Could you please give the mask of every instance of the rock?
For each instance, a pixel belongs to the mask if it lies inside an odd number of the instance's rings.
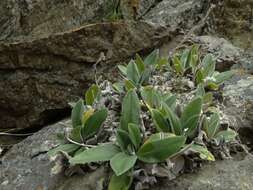
[[[253,37],[253,26],[252,22],[253,16],[252,17],[253,0],[225,0],[221,1],[213,1],[216,7],[214,9],[208,20],[208,25],[211,29],[210,34],[217,35],[225,37],[230,40],[237,46],[241,47],[244,49],[250,48],[252,51],[253,45],[252,41]]]
[[[193,40],[194,42],[201,45],[203,50],[209,53],[211,53],[215,55],[218,59],[217,60],[216,69],[219,71],[225,71],[231,68],[234,64],[238,63],[239,57],[240,59],[240,54],[241,50],[233,45],[228,41],[226,39],[213,36],[197,36],[193,38]]]
[[[46,153],[49,150],[58,144],[56,140],[56,134],[63,131],[64,127],[69,125],[69,120],[65,120],[44,128],[20,143],[13,146],[2,158],[0,164],[0,186],[5,190],[37,190],[41,189],[46,190],[78,190],[80,189],[91,190],[95,189],[102,190],[102,186],[109,174],[108,173],[105,168],[101,167],[90,173],[75,175],[67,177],[64,173],[65,166],[61,156],[55,157],[58,159],[50,159]],[[206,189],[213,190],[234,190],[249,190],[253,189],[253,176],[252,178],[253,166],[252,164],[253,158],[250,154],[244,158],[242,157],[224,161],[217,161],[210,164],[204,164],[202,168],[195,173],[188,174],[184,174],[173,181],[163,180],[156,184],[152,189],[157,190],[163,190],[167,189],[176,190],[183,190],[187,189],[192,190]]]
[[[239,47],[237,47],[230,42],[224,38],[217,37],[215,36],[206,35],[204,36],[196,36],[192,38],[193,41],[198,44],[202,46],[202,50],[206,53],[211,53],[217,57],[217,61],[216,68],[219,71],[225,71],[231,69],[229,68],[236,69],[241,69],[249,73],[253,73],[253,54],[250,50],[245,50]]]
[[[253,187],[253,177],[251,174],[253,171],[253,164],[252,166],[253,156],[251,155],[241,160],[237,160],[235,159],[223,161],[217,161],[211,164],[207,164],[202,167],[199,171],[195,173],[185,174],[177,178],[171,182],[167,181],[161,185],[157,185],[151,189],[158,190],[163,190],[167,189],[176,190],[231,190],[251,190]]]
[[[111,74],[115,67],[113,65],[117,62],[124,61],[139,51],[151,49],[173,36],[173,30],[157,25],[144,22],[123,22],[92,24],[73,30],[37,39],[33,39],[10,43],[0,43],[0,101],[1,105],[0,110],[0,129],[13,128],[22,128],[42,126],[49,121],[54,121],[67,115],[69,112],[67,103],[74,100],[77,100],[79,96],[83,96],[85,90],[94,79],[94,66],[92,68],[103,52],[105,56],[105,61],[97,65],[97,75],[107,75],[113,77]]]
[[[32,190],[43,189],[47,190],[52,189],[57,185],[58,180],[65,176],[62,174],[63,169],[61,165],[62,163],[59,159],[55,162],[50,162],[50,160],[46,153],[49,150],[57,144],[56,134],[63,131],[64,125],[58,123],[50,127],[47,127],[27,138],[20,143],[15,145],[6,155],[1,158],[1,162],[0,166],[1,170],[0,180],[1,188],[8,190]],[[67,123],[67,120],[62,123]]]
[[[242,75],[236,74],[230,81],[226,82],[224,89],[223,95],[224,97],[224,112],[231,122],[230,125],[235,127],[237,131],[238,131],[243,142],[250,147],[251,151],[253,150],[253,142],[252,138],[253,134],[253,79],[252,75],[247,75],[243,72]]]
[[[200,20],[200,17],[203,13],[203,9],[205,2],[200,0],[195,1],[191,0],[164,0],[159,3],[146,14],[143,18],[147,20],[152,22],[174,27],[182,28],[187,29],[185,28],[190,28]]]
[[[99,0],[95,1],[91,0],[84,1],[80,0],[70,0],[66,1],[48,0],[6,0],[0,2],[0,22],[1,26],[0,31],[0,40],[7,41],[5,40],[21,39],[25,36],[32,36],[49,35],[55,33],[62,32],[76,28],[88,23],[103,20],[109,12],[112,1],[110,0]]]

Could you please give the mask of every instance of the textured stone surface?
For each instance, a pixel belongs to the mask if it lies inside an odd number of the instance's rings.
[[[165,183],[161,186],[157,185],[153,190],[163,190],[167,189],[176,190],[251,190],[253,187],[253,177],[251,174],[253,171],[253,167],[252,163],[253,159],[253,155],[247,157],[242,160],[235,160],[217,161],[211,164],[205,165],[196,173],[192,174],[186,174],[181,176],[174,181]]]
[[[21,39],[25,36],[30,36],[49,35],[53,33],[61,32],[82,26],[83,25],[92,22],[98,21],[103,19],[109,10],[110,2],[103,0],[85,0],[87,1],[79,0],[65,0],[61,1],[57,0],[5,0],[0,2],[0,25],[1,23],[0,32],[0,40],[6,41],[7,39],[11,40],[15,39]]]
[[[181,28],[191,28],[195,23],[199,21],[201,16],[203,16],[204,12],[203,9],[205,1],[197,0],[196,1],[190,0],[164,0],[159,3],[147,13],[144,17],[144,19],[148,20],[155,23],[159,23],[167,26],[171,26]]]
[[[13,43],[4,43],[0,44],[0,98],[1,105],[0,110],[0,128],[24,128],[35,125],[43,125],[51,114],[53,118],[60,114],[60,110],[67,108],[67,103],[83,95],[85,90],[90,83],[94,80],[94,69],[92,66],[99,58],[102,51],[105,55],[105,61],[97,66],[98,75],[102,73],[109,76],[111,72],[115,67],[112,65],[118,61],[124,61],[139,51],[144,50],[152,49],[162,41],[169,39],[172,33],[169,29],[156,25],[143,22],[115,22],[113,23],[92,24],[71,31],[58,34],[43,38]]]
[[[218,35],[223,36],[232,41],[236,45],[246,49],[250,48],[252,51],[253,45],[252,41],[253,37],[253,25],[252,21],[253,17],[252,11],[253,7],[253,0],[224,0],[222,1],[213,1],[216,6],[209,18],[209,27],[213,29],[212,35]]]
[[[0,171],[0,183],[1,189],[8,190],[36,190],[40,188],[47,190],[52,189],[57,185],[57,181],[63,177],[62,171],[61,161],[59,160],[56,162],[50,162],[49,158],[46,153],[49,150],[57,144],[56,139],[56,134],[63,131],[64,126],[58,123],[50,127],[45,128],[40,131],[32,136],[26,139],[20,143],[14,146],[5,156],[1,158]]]
[[[252,152],[253,148],[253,138],[252,140],[253,132],[253,79],[252,75],[248,75],[244,73],[240,75],[238,74],[233,77],[230,81],[226,82],[226,86],[225,84],[223,95],[224,93],[225,102],[224,113],[230,118],[231,124],[232,125],[237,129],[240,135],[243,142],[248,145],[251,149]]]

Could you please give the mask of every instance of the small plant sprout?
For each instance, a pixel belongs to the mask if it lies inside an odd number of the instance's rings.
[[[91,106],[95,101],[98,97],[100,93],[98,92],[100,91],[98,87],[94,85],[92,85],[88,90],[85,95],[87,104],[85,105],[83,100],[81,99],[75,103],[71,113],[71,119],[72,125],[70,134],[66,137],[67,143],[59,146],[56,148],[50,151],[49,154],[52,155],[60,151],[63,151],[69,153],[73,152],[78,149],[79,149],[81,144],[83,144],[90,138],[97,134],[103,123],[106,120],[107,116],[107,109],[103,108],[96,110]]]
[[[126,90],[129,90],[135,88],[139,89],[142,85],[144,85],[148,84],[149,80],[150,77],[152,73],[156,68],[160,68],[167,63],[167,60],[163,58],[159,58],[159,50],[155,50],[149,54],[144,60],[137,54],[135,60],[131,60],[128,64],[127,66],[119,65],[118,67],[121,73],[125,80],[124,81],[124,85]],[[116,89],[119,89],[119,84],[116,84]]]
[[[230,129],[222,130],[220,126],[220,118],[218,113],[213,113],[210,117],[210,118],[205,117],[204,119],[203,126],[203,130],[204,130],[206,134],[208,139],[210,140],[214,140],[218,144],[222,142],[225,143],[227,143],[231,141],[234,141],[237,134],[234,130]]]

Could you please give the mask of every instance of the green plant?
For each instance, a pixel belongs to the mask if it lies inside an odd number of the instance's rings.
[[[201,113],[202,102],[202,98],[201,97],[197,97],[188,104],[187,104],[182,113],[180,117],[178,117],[176,113],[171,110],[171,109],[166,103],[162,102],[162,107],[159,109],[151,109],[151,114],[155,125],[158,131],[162,131],[169,132],[173,133],[177,135],[184,135],[189,137],[193,137],[198,125],[198,121]]]
[[[127,66],[121,65],[118,66],[119,69],[122,75],[125,79],[124,81],[124,85],[126,90],[137,88],[138,89],[143,85],[147,85],[152,72],[157,68],[163,67],[161,66],[165,64],[166,64],[167,60],[162,58],[159,58],[159,50],[155,50],[149,54],[144,60],[137,54],[136,55],[136,59],[129,62]],[[114,85],[115,89],[120,90],[120,86],[124,86],[121,84],[117,83],[115,84]]]
[[[151,108],[160,109],[162,106],[162,102],[166,103],[172,110],[174,110],[176,105],[176,96],[171,94],[172,93],[161,93],[160,91],[156,90],[151,86],[146,86],[141,89],[141,95],[142,99],[150,110]]]
[[[106,18],[110,20],[111,21],[115,21],[123,18],[122,15],[120,7],[120,0],[112,0],[111,4],[109,4],[108,9],[108,15],[107,13]]]
[[[92,85],[87,91],[85,95],[85,97],[86,105],[85,105],[83,100],[81,99],[74,104],[71,114],[71,120],[72,124],[70,133],[67,137],[67,143],[65,143],[50,151],[49,154],[52,155],[60,151],[63,151],[69,153],[73,152],[81,147],[79,144],[85,143],[88,139],[94,136],[99,130],[106,119],[107,115],[107,109],[105,108],[95,110],[95,109],[90,106],[96,101],[96,100],[100,95],[100,91],[97,85]]]
[[[184,50],[182,54],[181,55],[175,54],[172,59],[172,67],[178,75],[185,75],[186,71],[190,70],[194,77],[194,81],[197,85],[201,83],[207,88],[213,90],[217,90],[222,83],[232,77],[234,73],[234,71],[228,71],[220,73],[217,71],[215,71],[216,60],[214,58],[211,54],[207,54],[202,60],[201,62],[199,54],[198,46],[194,45],[189,49]]]
[[[230,129],[222,130],[220,126],[220,119],[218,113],[213,113],[209,118],[205,116],[210,114],[210,105],[215,106],[214,98],[211,92],[206,92],[206,88],[214,89],[232,74],[228,72],[220,73],[215,72],[215,62],[212,56],[207,55],[201,62],[197,46],[193,46],[189,49],[186,49],[182,54],[173,56],[172,65],[176,72],[177,76],[185,76],[196,82],[195,97],[181,110],[176,103],[176,96],[169,92],[164,92],[151,85],[149,80],[153,73],[157,74],[162,71],[163,65],[167,66],[167,60],[159,58],[158,53],[158,49],[154,51],[143,60],[137,53],[135,60],[131,60],[127,66],[121,65],[118,67],[124,80],[114,84],[113,89],[125,96],[114,93],[117,97],[123,98],[121,102],[121,114],[119,118],[119,126],[108,132],[100,128],[107,117],[107,109],[100,106],[103,101],[99,102],[102,95],[101,91],[97,85],[93,85],[85,92],[85,100],[81,99],[73,105],[71,116],[72,126],[70,132],[66,133],[65,138],[61,145],[49,151],[49,155],[54,155],[58,152],[64,152],[68,159],[71,165],[82,164],[108,162],[113,172],[108,187],[109,190],[119,190],[117,189],[127,190],[132,186],[134,170],[147,164],[156,164],[165,165],[169,161],[175,160],[179,157],[198,156],[203,160],[215,161],[215,156],[209,151],[213,141],[217,143],[226,143],[234,140],[236,136],[236,132]],[[107,133],[115,141],[109,142],[105,140],[101,141],[96,137],[101,136],[99,132]],[[153,131],[152,122],[154,123],[156,132]],[[88,143],[95,139],[97,143]],[[145,114],[148,110],[151,115]],[[174,74],[175,72],[168,71]]]
[[[207,138],[211,140],[215,140],[217,143],[224,142],[229,142],[235,140],[235,138],[237,135],[237,134],[234,130],[230,129],[222,130],[220,128],[220,118],[218,113],[213,113],[210,117],[210,118],[205,117],[204,119],[203,126],[203,130],[205,131]]]
[[[108,189],[123,188],[128,188],[130,184],[131,178],[130,172],[138,160],[148,163],[157,163],[162,162],[179,151],[185,143],[186,138],[182,136],[175,136],[174,134],[166,133],[157,133],[152,135],[142,144],[143,141],[141,132],[138,124],[139,116],[139,106],[135,106],[139,104],[136,92],[133,90],[129,90],[123,101],[122,118],[120,127],[117,131],[116,136],[116,144],[107,144],[99,145],[93,148],[84,151],[76,155],[68,161],[72,164],[83,164],[91,162],[106,161],[110,161],[110,165],[115,174],[112,176],[110,184]]]
[[[172,59],[172,66],[176,72],[176,73],[180,75],[184,75],[187,70],[192,69],[192,72],[195,72],[199,63],[198,61],[199,59],[198,50],[198,46],[194,45],[189,49],[187,49],[183,51],[181,55],[175,54]]]
[[[195,74],[195,82],[198,84],[202,83],[205,87],[210,89],[213,90],[217,90],[222,83],[232,77],[234,73],[234,71],[227,71],[220,73],[217,71],[215,71],[215,68],[216,62],[212,55],[211,54],[207,54],[203,59],[199,67],[194,74]]]

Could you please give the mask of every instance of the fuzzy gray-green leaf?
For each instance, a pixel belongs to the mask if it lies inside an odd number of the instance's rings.
[[[187,104],[182,113],[180,120],[182,124],[183,129],[187,131],[186,133],[191,136],[194,131],[196,130],[199,118],[201,112],[202,104],[202,99],[201,97],[197,97],[189,103]]]
[[[78,126],[82,125],[82,120],[83,114],[85,110],[84,103],[82,99],[80,99],[74,106],[72,110],[71,115],[72,127],[74,128]]]
[[[107,161],[109,160],[118,153],[120,152],[120,149],[116,146],[113,144],[109,143],[107,144],[99,145],[99,146],[86,150],[72,158],[68,161],[72,164],[83,164],[93,162]]]
[[[186,139],[185,137],[181,136],[173,136],[167,137],[167,135],[162,133],[158,133],[151,136],[140,148],[137,154],[139,159],[143,161],[144,162],[150,163],[154,163],[161,162],[178,152],[185,143]],[[156,138],[159,137],[159,139]]]
[[[129,155],[123,152],[121,152],[117,154],[110,160],[110,165],[114,172],[116,176],[119,176],[123,174],[129,170],[135,165],[137,158],[137,156],[135,155]]]
[[[95,101],[95,100],[99,98],[101,92],[100,91],[99,87],[97,85],[93,85],[86,91],[85,95],[85,99],[86,105],[92,105]]]
[[[122,109],[120,123],[120,128],[126,131],[128,130],[128,124],[131,123],[138,125],[139,125],[140,121],[139,114],[140,116],[140,109],[139,100],[137,95],[135,91],[133,90],[129,90],[125,97],[124,97],[122,105]]]
[[[99,129],[102,125],[105,120],[106,120],[107,114],[107,109],[102,109],[96,112],[88,118],[88,120],[86,121],[84,126],[82,130],[82,134],[84,138],[90,137],[91,136],[95,134]]]
[[[137,151],[141,143],[141,134],[139,126],[138,126],[135,124],[130,123],[129,125],[128,123],[128,130],[129,136],[132,142],[136,149]]]
[[[140,74],[138,70],[138,68],[133,60],[131,60],[127,66],[127,79],[132,81],[133,82],[135,86],[137,86],[140,79]]]
[[[132,176],[127,173],[121,175],[119,176],[115,176],[117,175],[113,174],[110,180],[110,181],[109,185],[108,190],[129,190],[130,187],[132,183]]]

